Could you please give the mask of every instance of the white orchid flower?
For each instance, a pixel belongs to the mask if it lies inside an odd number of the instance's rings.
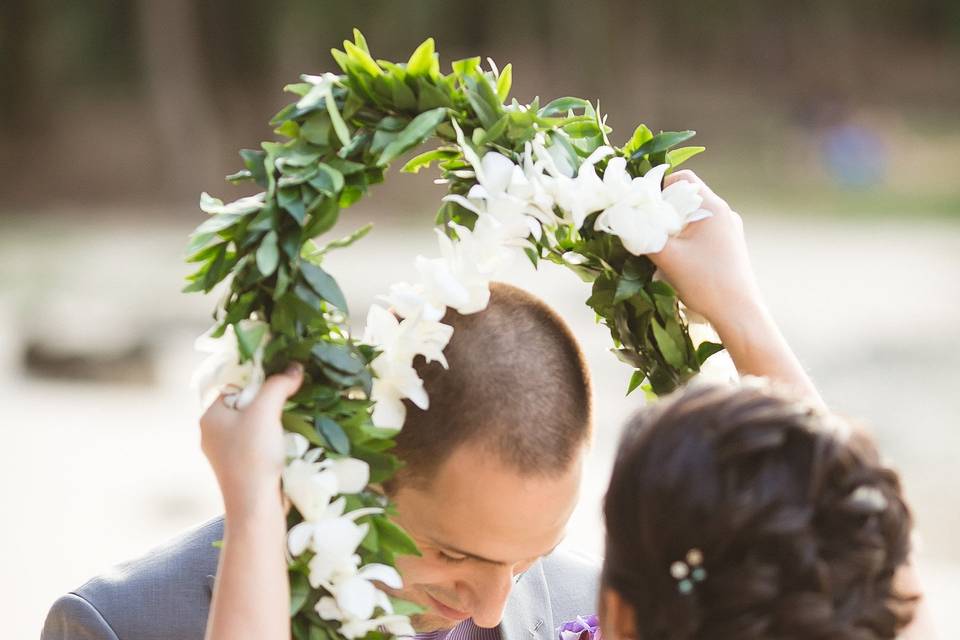
[[[374,515],[382,513],[382,508],[366,508],[358,509],[348,513],[344,513],[346,503],[345,498],[341,497],[329,504],[325,510],[314,520],[305,520],[292,527],[288,533],[288,548],[292,556],[300,556],[307,548],[322,551],[325,544],[324,534],[330,535],[330,529],[342,534],[346,532],[355,534],[357,529],[341,524],[331,525],[330,523],[342,520],[354,523],[358,518],[368,515]],[[356,544],[350,550],[350,554],[354,553],[356,549]],[[344,554],[344,561],[349,558]]]
[[[331,594],[320,599],[315,608],[317,612],[323,619],[342,621],[340,632],[348,638],[359,638],[364,636],[370,631],[382,626],[395,635],[413,635],[407,616],[394,615],[392,605],[387,594],[373,583],[378,582],[395,589],[402,588],[402,580],[394,568],[386,565],[373,563],[358,569],[341,573],[324,586]],[[376,618],[372,617],[378,608],[385,614]]]
[[[596,173],[595,164],[615,151],[611,147],[601,146],[592,153],[580,166],[575,177],[569,178],[559,172],[545,183],[555,199],[557,204],[564,213],[566,221],[570,223],[577,229],[581,228],[586,217],[593,212],[602,210],[613,203],[608,187]]]
[[[302,458],[309,448],[310,443],[302,434],[293,432],[286,432],[284,436],[285,454],[287,459]]]
[[[458,240],[454,241],[440,230],[436,230],[442,257],[430,259],[422,256],[417,256],[416,265],[425,298],[434,305],[453,308],[462,314],[476,313],[486,308],[489,301],[489,284],[511,261],[514,254],[510,247],[504,244],[503,227],[495,220],[489,217],[482,217],[477,220],[474,231],[452,223],[451,227],[457,232]]]
[[[306,521],[318,521],[323,518],[333,498],[337,495],[339,488],[339,483],[335,474],[331,471],[321,472],[318,463],[311,463],[301,459],[293,459],[284,469],[282,473],[283,490]]]
[[[481,216],[490,215],[502,225],[504,236],[514,243],[521,243],[531,235],[538,239],[542,236],[542,224],[554,224],[553,201],[549,194],[537,181],[536,172],[528,170],[534,167],[521,167],[503,154],[493,151],[487,152],[481,159],[466,141],[455,121],[458,141],[465,158],[473,168],[477,184],[473,185],[466,196],[454,193],[444,197],[443,201],[452,201]]]
[[[236,407],[241,410],[250,404],[264,382],[265,376],[263,368],[263,350],[269,339],[266,323],[256,320],[242,320],[240,324],[244,333],[251,333],[260,327],[264,328],[260,344],[255,349],[252,359],[242,363],[235,333],[232,325],[228,326],[224,334],[219,338],[211,338],[212,328],[195,340],[195,349],[210,354],[195,371],[191,380],[191,387],[199,393],[202,404],[206,409],[223,391],[230,389],[237,393]]]
[[[330,458],[317,462],[313,460],[322,453],[322,449],[313,449],[304,459],[296,458],[288,463],[282,472],[283,490],[306,521],[315,522],[328,518],[328,510],[334,497],[341,494],[358,493],[366,487],[369,479],[369,466],[366,462],[351,458]]]
[[[386,309],[373,304],[368,312],[364,342],[377,347],[381,352],[370,365],[375,375],[371,391],[371,399],[375,401],[372,419],[375,425],[386,428],[401,428],[407,412],[402,400],[406,398],[422,409],[428,409],[429,401],[421,380],[413,367],[413,359],[419,354],[431,361],[440,361],[443,366],[448,366],[442,352],[452,334],[452,327],[414,315],[401,321]]]
[[[382,350],[391,352],[390,358],[403,358],[409,355],[411,363],[414,356],[423,355],[428,362],[438,361],[447,369],[447,363],[443,351],[452,335],[453,328],[438,321],[447,308],[442,300],[428,299],[426,289],[423,285],[408,285],[404,283],[392,289],[391,295],[380,297],[391,304],[403,320],[398,320],[394,314],[378,306],[372,306],[368,313],[364,342],[376,346]]]
[[[531,146],[525,150],[526,155],[538,165],[546,169],[548,175],[555,178],[562,177],[571,178],[576,174],[568,156],[560,146],[556,144],[547,145],[546,135],[542,132],[537,132],[533,140],[527,144]]]
[[[368,524],[358,524],[345,516],[308,524],[311,533],[310,540],[310,547],[315,553],[308,563],[310,584],[315,588],[327,585],[336,577],[353,571],[359,561],[356,551],[370,529]]]
[[[331,591],[340,609],[348,619],[361,620],[367,620],[371,618],[376,608],[378,607],[391,614],[393,609],[386,594],[372,583],[380,582],[393,589],[400,589],[403,585],[400,575],[394,568],[388,565],[373,563],[360,568],[356,574],[334,582]]]
[[[670,236],[680,232],[688,223],[710,216],[710,212],[699,208],[703,201],[697,192],[697,186],[687,181],[678,181],[662,191],[660,186],[665,172],[670,166],[666,164],[658,165],[641,177],[631,178],[625,169],[626,162],[624,158],[619,157],[609,160],[603,182],[613,200],[612,204],[604,209],[595,222],[594,228],[619,237],[627,250],[635,255],[660,252]]]

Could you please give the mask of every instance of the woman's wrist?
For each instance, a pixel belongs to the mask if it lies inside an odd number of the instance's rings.
[[[780,332],[765,304],[759,298],[751,297],[739,302],[732,302],[727,305],[727,312],[708,319],[728,351],[733,356],[759,344],[778,342],[781,338]]]
[[[229,522],[240,524],[263,521],[263,519],[277,517],[284,518],[284,510],[282,494],[278,481],[267,484],[265,483],[253,486],[235,494],[224,494],[225,519]]]

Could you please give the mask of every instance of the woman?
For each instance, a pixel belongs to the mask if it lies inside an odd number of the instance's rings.
[[[896,637],[910,619],[916,598],[902,583],[909,556],[912,521],[895,473],[882,465],[868,437],[832,415],[760,387],[736,389],[697,385],[636,416],[625,429],[605,503],[607,533],[602,621],[607,639],[788,639],[877,640]]]

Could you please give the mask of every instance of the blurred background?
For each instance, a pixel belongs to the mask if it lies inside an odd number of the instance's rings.
[[[207,328],[215,299],[181,293],[185,236],[204,219],[195,203],[203,189],[228,200],[245,194],[222,180],[241,165],[235,151],[273,137],[265,121],[292,98],[280,89],[301,74],[336,70],[328,51],[360,27],[377,57],[401,61],[427,36],[435,36],[444,72],[452,59],[478,54],[514,64],[514,95],[522,102],[571,95],[599,100],[620,145],[641,121],[655,130],[695,129],[708,151],[689,164],[744,216],[753,258],[771,309],[831,405],[872,425],[887,455],[903,474],[922,532],[920,563],[942,629],[960,626],[960,556],[955,540],[960,524],[960,393],[960,65],[960,4],[956,0],[651,2],[622,0],[511,2],[249,0],[3,0],[0,9],[0,493],[5,516],[0,532],[0,601],[5,602],[5,637],[36,637],[51,601],[93,575],[221,512],[218,491],[198,447],[198,404],[189,389],[193,339]],[[413,255],[435,251],[429,228],[443,191],[429,173],[402,175],[392,177],[346,213],[333,233],[341,236],[371,220],[377,227],[361,244],[329,259],[357,318],[390,283],[412,276]],[[597,514],[621,423],[641,400],[623,397],[629,372],[606,352],[610,340],[583,304],[588,292],[575,277],[546,266],[542,274],[518,273],[513,281],[537,293],[561,311],[581,338],[595,376],[598,432],[580,510],[571,525],[568,546],[599,555],[602,535]]]

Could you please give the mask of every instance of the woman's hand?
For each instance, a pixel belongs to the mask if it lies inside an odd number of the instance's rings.
[[[708,320],[717,330],[743,319],[745,313],[753,314],[763,306],[761,296],[748,255],[742,219],[723,199],[718,196],[692,171],[682,170],[668,176],[665,180],[665,187],[682,180],[697,185],[703,201],[702,208],[712,212],[712,216],[690,224],[680,233],[669,240],[661,252],[648,255],[664,277],[677,291],[685,305]]]
[[[710,211],[712,216],[690,224],[679,234],[669,239],[661,252],[648,255],[663,276],[674,288],[687,307],[703,316],[713,325],[741,375],[751,375],[764,377],[818,404],[822,404],[822,399],[780,331],[763,301],[748,255],[742,219],[698,177],[691,171],[683,170],[668,176],[664,182],[668,185],[680,180],[685,180],[697,185],[703,201],[702,207]]]
[[[213,469],[221,489],[226,512],[223,542],[205,635],[206,640],[286,640],[290,638],[289,589],[285,556],[286,526],[280,488],[280,478],[285,459],[284,442],[281,418],[284,402],[301,386],[303,375],[302,365],[294,364],[284,372],[268,378],[252,403],[244,411],[228,408],[222,395],[201,417],[201,446]]]
[[[253,512],[263,499],[280,499],[279,481],[285,459],[284,443],[281,417],[283,406],[287,399],[296,392],[302,382],[303,374],[302,366],[295,362],[284,373],[276,374],[266,380],[253,402],[243,410],[232,409],[225,404],[223,395],[210,406],[200,420],[201,434],[201,448],[208,459],[219,483],[227,515],[241,516]]]

